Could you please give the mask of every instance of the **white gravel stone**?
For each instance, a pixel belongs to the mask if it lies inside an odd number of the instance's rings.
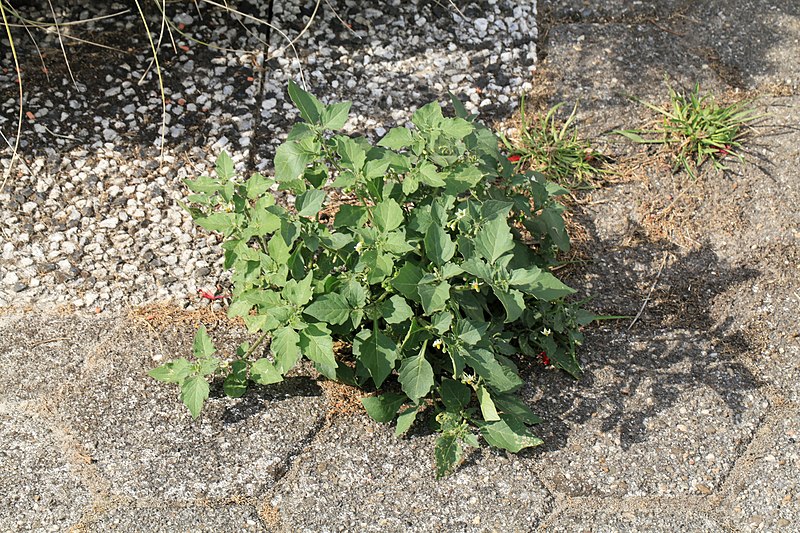
[[[101,221],[98,225],[103,228],[111,229],[116,228],[120,220],[116,217],[111,217]]]

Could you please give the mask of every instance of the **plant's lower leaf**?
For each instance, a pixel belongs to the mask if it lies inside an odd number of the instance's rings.
[[[300,347],[303,354],[318,365],[320,372],[331,379],[335,379],[337,364],[334,357],[332,338],[320,324],[309,324],[306,328],[300,331]]]
[[[460,381],[444,378],[441,383],[439,391],[441,399],[448,411],[459,412],[464,410],[469,404],[471,399],[472,389]]]
[[[272,335],[272,339],[270,347],[274,355],[275,361],[275,366],[282,375],[288,372],[297,362],[301,358],[301,353],[299,345],[300,340],[300,336],[293,328],[286,326],[275,330]]]
[[[459,350],[468,365],[474,369],[493,389],[501,393],[513,391],[523,385],[522,379],[511,369],[500,364],[492,352],[483,348],[471,347],[467,348],[463,347]]]
[[[363,397],[361,401],[369,416],[379,423],[389,423],[395,416],[400,407],[407,399],[405,395],[396,393],[385,393],[379,396]]]
[[[457,436],[452,434],[444,434],[437,438],[434,451],[436,466],[436,475],[438,479],[444,477],[454,469],[462,459],[463,451]]]
[[[265,358],[261,358],[254,362],[251,367],[251,377],[257,384],[266,385],[277,383],[283,381],[283,377],[281,373],[269,359]]]
[[[398,356],[397,347],[394,341],[380,330],[376,328],[372,331],[371,335],[362,341],[358,338],[353,342],[359,344],[357,350],[359,359],[367,369],[374,382],[376,387],[380,388],[384,380],[390,375],[393,370]]]
[[[192,365],[186,358],[180,358],[175,360],[171,361],[151,370],[148,374],[156,380],[166,383],[182,383],[189,375],[192,371]]]
[[[247,389],[248,382],[248,378],[247,374],[248,366],[246,362],[241,360],[237,360],[231,366],[231,372],[225,379],[223,383],[223,389],[225,394],[230,397],[238,398],[244,395]]]
[[[407,408],[400,413],[397,418],[397,422],[395,431],[395,435],[398,436],[405,435],[411,427],[416,419],[419,409],[413,406]]]
[[[525,448],[538,446],[544,442],[534,435],[522,424],[509,424],[509,420],[501,419],[502,420],[481,424],[481,433],[484,438],[490,445],[516,453]]]
[[[495,405],[489,392],[486,388],[481,385],[479,385],[476,390],[478,400],[484,420],[488,422],[501,420],[497,412]]]
[[[428,394],[434,384],[434,374],[432,366],[425,357],[426,345],[424,344],[418,355],[407,358],[403,361],[399,373],[399,381],[403,390],[406,394],[414,403],[418,403],[420,399]]]
[[[208,398],[210,389],[208,383],[203,376],[195,375],[185,380],[181,386],[181,400],[189,410],[195,420],[199,415],[204,402]]]

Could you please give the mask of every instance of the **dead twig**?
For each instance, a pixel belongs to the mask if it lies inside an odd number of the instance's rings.
[[[34,343],[30,346],[30,350],[41,345],[70,339],[67,337],[55,337],[57,338],[53,338],[40,341]]]
[[[647,305],[656,286],[660,278],[666,263],[669,253],[665,252],[659,269],[657,273],[656,277],[651,286],[646,297],[641,306],[638,312],[627,329],[629,331],[635,324],[638,320],[642,314]]]

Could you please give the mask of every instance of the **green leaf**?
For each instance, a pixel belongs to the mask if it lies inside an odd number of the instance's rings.
[[[475,348],[471,347],[468,349],[461,348],[460,352],[464,357],[466,363],[476,371],[492,388],[501,393],[510,392],[518,388],[523,385],[522,379],[510,368],[504,366],[499,363],[492,352],[482,348]]]
[[[514,424],[513,428],[506,419],[496,421],[481,425],[481,433],[485,439],[490,445],[516,453],[525,448],[539,446],[543,441],[531,434],[523,424]]]
[[[484,420],[488,422],[501,420],[498,414],[494,403],[488,390],[480,384],[476,390],[478,400]]]
[[[388,324],[398,324],[413,317],[414,314],[412,309],[403,297],[398,295],[394,295],[388,300],[381,303],[380,308],[381,315]]]
[[[210,375],[214,373],[218,370],[220,362],[218,358],[209,357],[202,359],[198,362],[198,366],[197,373],[200,375],[206,376]]]
[[[359,283],[357,281],[351,280],[344,285],[339,292],[343,295],[352,309],[362,308],[366,304],[367,296],[367,290]]]
[[[275,234],[268,242],[268,251],[271,258],[278,264],[286,264],[290,257],[290,247],[287,245],[283,236],[279,234]]]
[[[283,377],[280,372],[268,358],[261,358],[254,362],[251,367],[251,377],[257,384],[266,385],[277,383],[283,381]]]
[[[508,216],[510,210],[513,205],[511,202],[496,200],[487,200],[482,204],[480,212],[481,218],[488,221],[498,217],[505,220]]]
[[[399,437],[408,432],[416,419],[419,409],[413,406],[405,409],[398,415],[396,424],[395,435]]]
[[[343,295],[335,293],[329,293],[321,296],[304,309],[304,312],[320,321],[330,324],[344,324],[348,319],[352,308]]]
[[[437,438],[434,451],[436,466],[436,478],[442,478],[452,471],[462,458],[463,452],[457,436],[452,434],[443,434]]]
[[[437,266],[441,266],[450,260],[454,256],[456,249],[455,245],[443,228],[432,224],[428,229],[424,238],[425,252],[427,257]]]
[[[366,159],[366,152],[354,139],[344,136],[336,136],[337,152],[341,159],[340,163],[344,167],[359,173],[363,169]]]
[[[354,206],[345,204],[340,206],[335,218],[334,225],[335,228],[346,228],[353,229],[362,226],[367,217],[367,209],[363,206]]]
[[[463,104],[452,92],[448,92],[457,117],[465,119],[469,118],[470,115]]]
[[[311,189],[297,196],[295,205],[298,212],[298,215],[310,218],[315,218],[320,211],[327,195],[323,190],[315,189]]]
[[[396,393],[385,393],[379,396],[365,397],[361,399],[362,404],[371,418],[377,422],[382,423],[388,423],[394,418],[398,410],[406,400],[405,395]]]
[[[233,362],[231,366],[231,372],[225,379],[223,383],[223,390],[226,395],[233,398],[238,398],[244,395],[247,389],[248,379],[247,373],[248,367],[247,362],[240,360]]]
[[[321,123],[324,128],[332,130],[338,130],[344,127],[348,117],[351,106],[351,102],[343,102],[339,103],[336,103],[326,106],[321,115]]]
[[[209,216],[195,219],[195,222],[200,226],[211,231],[216,231],[227,235],[231,233],[236,226],[234,221],[235,217],[234,213],[214,213]]]
[[[432,102],[418,109],[412,116],[412,123],[422,131],[427,131],[437,127],[443,118],[441,107],[438,102]]]
[[[394,367],[398,355],[396,343],[377,328],[376,327],[368,338],[359,343],[359,359],[367,369],[375,384],[376,388],[379,388],[383,382],[391,373]]]
[[[222,151],[216,160],[215,171],[220,180],[227,181],[234,177],[235,173],[234,168],[234,163],[226,151]]]
[[[291,327],[286,326],[276,329],[272,334],[272,339],[270,347],[274,355],[275,365],[280,373],[284,374],[294,367],[301,356],[299,344],[300,338],[298,333]]]
[[[547,208],[542,211],[540,217],[547,229],[547,232],[560,251],[569,251],[570,247],[569,237],[566,231],[564,220],[560,212],[554,209]]]
[[[196,193],[201,193],[206,195],[210,195],[215,193],[222,187],[218,180],[213,179],[207,176],[201,176],[195,180],[190,180],[188,179],[184,180],[185,185],[192,191]]]
[[[430,315],[445,308],[450,297],[450,291],[451,285],[445,281],[437,284],[421,284],[417,286],[417,291],[424,310],[426,315]]]
[[[316,97],[302,89],[293,81],[289,80],[288,92],[290,97],[297,107],[302,117],[307,121],[313,123],[319,123],[324,107]]]
[[[476,345],[482,340],[489,326],[488,323],[462,319],[457,322],[455,331],[460,340],[468,345]]]
[[[461,140],[473,131],[473,125],[462,118],[446,118],[441,121],[440,128],[445,135],[454,139]]]
[[[149,371],[148,374],[156,380],[166,383],[182,383],[191,372],[193,368],[191,363],[184,358],[180,358],[173,361],[168,362],[160,366]]]
[[[533,413],[523,401],[515,395],[509,394],[497,395],[493,398],[495,405],[502,414],[503,418],[510,416],[525,424],[531,425],[541,423],[541,419]]]
[[[417,291],[419,283],[423,276],[421,269],[411,263],[406,262],[399,270],[391,282],[392,287],[409,300],[416,302],[420,302],[420,297]]]
[[[538,281],[527,291],[540,300],[551,301],[577,292],[563,283],[551,273],[543,272],[539,277]]]
[[[318,365],[322,372],[328,377],[335,375],[337,365],[334,357],[332,337],[318,324],[309,324],[306,328],[300,331],[300,347],[303,354]]]
[[[198,375],[186,379],[181,386],[181,400],[189,410],[194,420],[198,417],[202,408],[204,401],[208,398],[210,389],[208,384],[204,377]]]
[[[425,161],[420,164],[418,176],[421,182],[432,187],[442,187],[446,185],[446,183],[442,176],[437,170],[435,164]]]
[[[313,273],[309,273],[306,277],[299,282],[293,279],[287,282],[281,293],[282,295],[288,302],[297,306],[304,306],[310,301],[313,295],[312,283],[313,279]]]
[[[539,279],[542,274],[542,270],[536,266],[532,266],[524,269],[516,269],[512,270],[509,284],[526,292],[530,290]]]
[[[377,204],[373,211],[373,216],[375,224],[379,231],[386,233],[395,229],[401,225],[403,221],[403,211],[399,204],[394,199],[387,199]]]
[[[278,147],[274,160],[275,172],[275,178],[280,182],[289,182],[296,180],[302,176],[307,166],[315,159],[314,155],[307,152],[295,141],[287,141]]]
[[[412,144],[413,140],[411,131],[404,127],[396,127],[389,130],[389,132],[378,142],[378,146],[385,147],[394,150],[400,150],[406,148]]]
[[[521,316],[525,309],[525,303],[523,293],[514,289],[507,291],[495,290],[494,292],[506,311],[506,317],[504,322],[509,323],[516,321]]]
[[[402,389],[406,394],[415,404],[430,391],[434,384],[434,375],[432,367],[425,357],[425,353],[427,345],[424,343],[418,355],[407,358],[403,361],[400,369],[398,378]]]
[[[450,195],[459,195],[475,187],[483,178],[483,174],[476,166],[460,166],[455,168],[445,177],[446,187],[445,192]]]
[[[440,335],[442,335],[447,332],[450,328],[453,320],[453,316],[450,312],[444,311],[435,314],[431,321],[431,325],[436,332]]]
[[[505,219],[500,217],[496,217],[482,225],[477,234],[474,242],[476,251],[491,264],[495,262],[499,257],[513,249],[514,245],[513,237],[509,227]]]
[[[446,378],[442,380],[440,388],[440,395],[443,403],[448,411],[457,412],[463,411],[469,405],[471,398],[471,391],[470,387],[459,381]]]
[[[211,356],[216,351],[204,325],[201,325],[195,335],[193,347],[193,356],[199,359]]]
[[[400,255],[414,250],[415,248],[409,244],[404,230],[400,229],[386,234],[386,240],[383,244],[382,249],[396,255]]]
[[[269,190],[274,183],[274,181],[265,177],[257,172],[252,174],[246,183],[246,192],[248,199],[257,199]]]
[[[493,284],[494,278],[491,268],[483,260],[473,257],[463,262],[460,266],[468,273],[490,284]]]

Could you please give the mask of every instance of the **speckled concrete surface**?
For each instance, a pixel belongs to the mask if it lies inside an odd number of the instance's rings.
[[[540,367],[527,372],[523,399],[545,420],[537,431],[546,444],[515,456],[487,449],[471,452],[453,477],[436,482],[432,469],[433,436],[420,426],[403,439],[359,413],[342,415],[316,374],[302,368],[282,385],[259,388],[238,401],[213,393],[201,419],[192,423],[173,388],[154,382],[145,372],[167,357],[189,354],[193,328],[204,321],[227,352],[244,333],[211,312],[180,320],[180,308],[208,310],[194,291],[225,283],[217,238],[196,229],[175,204],[185,193],[180,180],[208,170],[220,148],[230,149],[240,170],[269,169],[271,154],[293,120],[283,89],[300,65],[288,50],[269,60],[282,39],[248,23],[246,16],[268,17],[268,3],[238,2],[245,27],[209,7],[167,3],[172,18],[194,35],[240,51],[211,51],[175,34],[177,51],[163,42],[170,117],[164,167],[157,165],[160,100],[152,73],[138,86],[149,56],[134,14],[95,23],[92,35],[128,29],[132,53],[123,57],[99,52],[77,68],[78,89],[58,67],[57,40],[44,39],[51,81],[31,70],[27,81],[51,96],[29,95],[22,153],[26,158],[0,195],[0,302],[0,531],[594,531],[794,531],[800,529],[800,388],[798,249],[798,106],[796,64],[800,12],[792,1],[625,2],[618,1],[476,2],[453,13],[446,2],[388,2],[380,9],[348,1],[335,1],[336,15],[322,4],[318,24],[297,44],[307,81],[325,99],[353,99],[355,116],[346,128],[374,135],[407,118],[413,108],[454,90],[490,120],[510,118],[520,91],[547,85],[546,103],[581,101],[580,124],[611,152],[627,156],[637,151],[603,134],[611,129],[637,125],[649,115],[627,95],[665,102],[664,74],[678,86],[697,82],[721,95],[750,94],[769,118],[757,131],[746,163],[697,185],[677,228],[653,225],[642,206],[655,194],[676,195],[676,178],[668,168],[646,165],[643,177],[597,190],[574,210],[588,234],[590,262],[568,276],[597,312],[634,315],[647,297],[649,302],[637,323],[611,321],[589,328],[580,356],[586,375],[579,381]],[[291,1],[273,10],[272,22],[296,36],[315,3]],[[14,119],[13,70],[0,73],[1,127],[5,135]],[[177,304],[167,320],[128,313],[130,306],[170,299]],[[87,18],[98,12],[81,8],[66,14]],[[24,65],[35,70],[39,59],[30,55]]]

